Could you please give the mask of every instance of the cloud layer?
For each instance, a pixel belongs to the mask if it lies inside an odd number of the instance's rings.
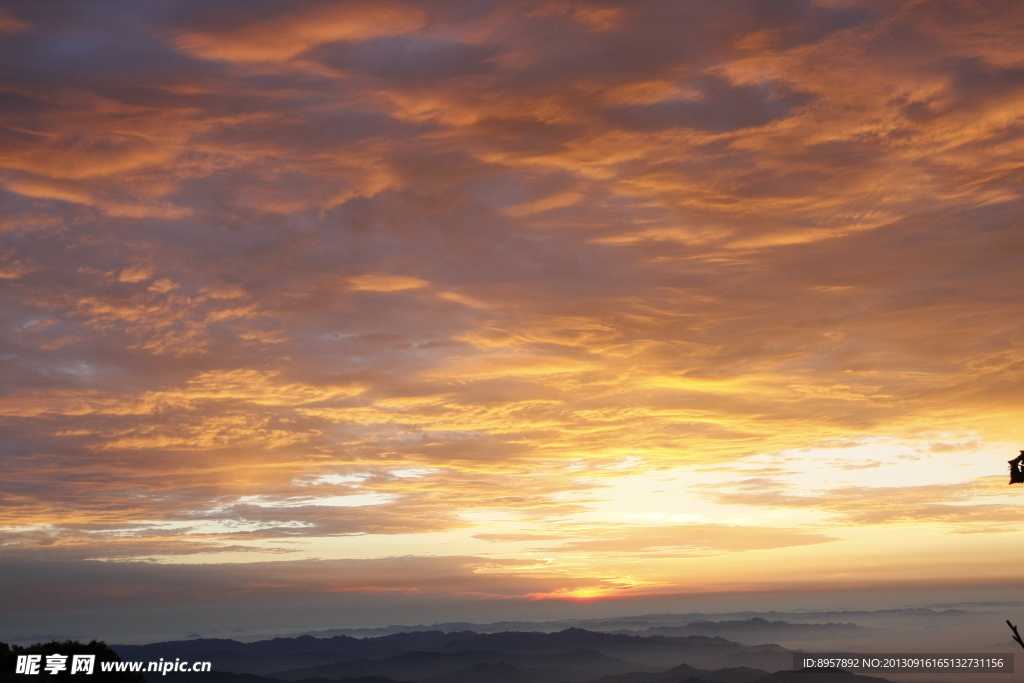
[[[834,559],[866,529],[933,534],[940,550],[948,532],[1011,531],[1021,514],[1002,488],[1003,449],[1020,440],[1019,399],[1024,383],[1021,167],[1024,70],[1019,2],[762,0],[669,2],[268,2],[40,3],[12,0],[0,16],[0,298],[1,416],[0,553],[18,562],[148,558],[175,562],[327,557],[339,561],[403,555],[492,558],[524,596],[691,585],[683,568],[723,555],[743,568],[750,553],[811,553],[807,581],[835,580]],[[662,476],[686,498],[653,511],[636,491]],[[817,483],[800,479],[808,457],[846,447]],[[953,579],[971,581],[986,573],[971,564]],[[409,574],[443,582],[427,565]]]

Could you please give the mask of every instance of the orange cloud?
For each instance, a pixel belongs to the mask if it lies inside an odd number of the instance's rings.
[[[353,277],[349,279],[350,286],[356,291],[392,292],[423,288],[429,286],[429,282],[416,277],[396,275],[384,273],[373,273],[365,275]]]
[[[425,22],[423,12],[414,7],[393,3],[350,3],[325,5],[287,14],[268,20],[217,33],[203,32],[185,32],[175,37],[174,42],[178,47],[205,59],[243,62],[284,61],[320,44],[337,41],[364,41],[376,37],[397,35],[421,28]]]
[[[677,555],[699,555],[711,552],[738,552],[824,543],[834,540],[822,535],[786,529],[776,529],[761,527],[733,527],[718,525],[676,525],[678,526],[634,527],[603,530],[594,538],[566,543],[564,549],[576,552],[624,554],[650,552]]]
[[[13,16],[8,11],[0,10],[0,33],[15,33],[28,30],[33,26],[25,21],[20,20]]]

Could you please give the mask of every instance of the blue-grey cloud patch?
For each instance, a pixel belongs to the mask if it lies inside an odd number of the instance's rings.
[[[218,65],[205,63],[171,49],[161,38],[161,12],[157,2],[150,6],[134,6],[120,2],[89,4],[59,1],[47,4],[19,2],[11,3],[14,15],[32,24],[32,29],[5,36],[0,42],[0,57],[5,65],[6,80],[26,86],[77,87],[103,88],[170,82],[185,82],[198,76],[221,72]]]
[[[1024,67],[1006,67],[988,63],[977,57],[952,59],[947,68],[953,76],[952,87],[963,104],[980,105],[985,99],[1001,97],[1021,92],[1024,87]]]
[[[60,106],[27,92],[21,92],[14,90],[2,90],[0,94],[0,116],[6,117],[17,117],[25,122],[30,121],[32,117],[52,112]]]
[[[794,92],[784,84],[771,82],[752,85],[731,83],[726,79],[712,75],[706,75],[696,80],[695,87],[701,94],[695,98],[669,100],[647,105],[622,106],[604,109],[604,116],[614,125],[630,130],[650,132],[679,127],[719,133],[761,126],[791,116],[795,110],[812,102],[815,95],[805,92]]]
[[[406,36],[373,40],[357,44],[339,43],[323,46],[314,50],[306,56],[334,68],[368,75],[408,85],[427,84],[490,71],[495,68],[487,60],[498,52],[494,47]]]
[[[806,0],[756,0],[751,3],[750,14],[753,25],[766,32],[765,41],[777,48],[790,48],[817,42],[834,32],[864,24],[871,18],[872,12],[868,6],[824,7]]]
[[[414,124],[394,119],[381,112],[350,110],[308,111],[301,116],[275,112],[259,120],[222,126],[196,137],[195,143],[238,149],[285,149],[290,157],[296,153],[320,154],[329,149],[338,149],[366,139],[386,136],[391,139],[415,136],[431,130],[435,126]]]

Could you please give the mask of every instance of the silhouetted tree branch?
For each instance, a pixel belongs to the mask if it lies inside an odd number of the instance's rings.
[[[1024,641],[1021,637],[1016,626],[1012,624],[1008,619],[1006,622],[1012,630],[1014,634],[1013,639],[1024,648]]]

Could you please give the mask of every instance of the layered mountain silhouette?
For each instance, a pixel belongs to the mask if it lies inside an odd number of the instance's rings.
[[[770,642],[783,639],[822,640],[845,638],[853,638],[871,633],[875,630],[850,623],[793,623],[782,621],[769,621],[759,617],[749,619],[743,620],[709,621],[705,620],[696,621],[680,626],[659,626],[640,629],[622,629],[613,632],[648,636],[652,635],[675,636],[698,635],[716,635],[742,642]]]
[[[885,679],[862,676],[839,670],[791,671],[792,652],[777,645],[744,645],[716,636],[613,633],[571,628],[552,633],[512,631],[495,633],[424,631],[360,638],[350,636],[278,638],[252,643],[223,639],[202,639],[141,645],[112,646],[124,660],[145,661],[176,659],[212,662],[213,673],[170,674],[157,677],[165,683],[795,683],[885,683]]]
[[[321,638],[345,635],[363,638],[426,631],[491,633],[512,631],[555,632],[571,628],[581,628],[591,631],[642,634],[648,629],[666,627],[687,627],[692,635],[717,635],[726,630],[768,630],[784,634],[789,632],[812,636],[816,639],[826,639],[839,632],[844,636],[878,632],[869,625],[889,624],[894,620],[933,620],[961,616],[972,616],[970,612],[954,609],[935,610],[924,608],[904,609],[865,611],[766,612],[706,613],[659,613],[619,617],[532,622],[522,621],[502,621],[486,623],[466,622],[449,622],[415,625],[393,625],[385,627],[333,629],[307,632],[303,634]]]

